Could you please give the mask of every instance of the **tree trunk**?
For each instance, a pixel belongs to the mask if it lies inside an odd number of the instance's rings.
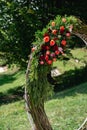
[[[30,115],[30,118],[32,117],[32,119],[30,119],[29,120],[31,124],[32,130],[52,130],[52,128],[50,124],[47,116],[44,109],[44,103],[39,105],[39,107],[37,104],[37,106],[33,103],[32,99],[29,99],[31,98],[27,95],[26,91],[25,93],[26,107],[26,108],[28,115],[28,119]],[[33,119],[33,124],[32,122]]]
[[[44,105],[37,106],[37,108],[33,103],[31,106],[31,113],[35,126],[35,130],[52,130],[52,128],[50,124],[47,116],[44,109]]]
[[[32,99],[32,96],[28,95],[27,90],[27,86],[29,78],[30,77],[28,77],[31,64],[32,59],[32,55],[31,53],[30,58],[28,64],[27,70],[26,73],[26,79],[25,94],[26,108],[28,115],[28,116],[30,119],[29,118],[30,123],[31,123],[32,130],[52,130],[52,128],[50,124],[47,116],[44,109],[44,101],[40,103],[38,104],[40,105],[35,105],[38,103],[35,104]],[[31,116],[33,118],[31,120]],[[32,120],[33,119],[33,122],[32,124]],[[34,126],[32,126],[33,125],[34,122]]]

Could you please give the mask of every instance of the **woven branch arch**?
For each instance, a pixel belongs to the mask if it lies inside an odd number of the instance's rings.
[[[47,74],[51,71],[53,62],[54,62],[59,59],[63,60],[63,57],[67,57],[68,56],[67,49],[65,48],[69,48],[69,41],[72,39],[70,38],[72,34],[73,25],[74,23],[74,26],[77,21],[75,17],[65,17],[57,16],[57,18],[53,21],[50,22],[46,29],[41,32],[39,32],[37,37],[38,39],[36,43],[35,43],[29,58],[28,65],[26,73],[26,79],[25,94],[26,108],[30,123],[31,123],[32,130],[52,130],[52,128],[45,112],[44,106],[45,98],[46,100],[49,93],[52,88],[49,83],[47,79]],[[76,34],[74,33],[74,35],[78,35]],[[87,44],[86,40],[85,43]],[[79,37],[82,39],[80,36]],[[51,23],[51,27],[50,25]]]

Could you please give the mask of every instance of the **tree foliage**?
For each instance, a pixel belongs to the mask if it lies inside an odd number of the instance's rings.
[[[0,51],[4,52],[4,53],[6,57],[10,63],[19,63],[22,67],[25,66],[26,66],[26,61],[27,63],[28,56],[30,52],[31,44],[34,39],[34,37],[35,31],[41,27],[41,24],[35,12],[31,9],[30,8],[29,3],[27,1],[9,1],[7,0],[3,1],[4,0],[0,1],[0,8],[1,6],[0,13],[0,44]]]
[[[69,0],[60,0],[62,1],[54,0],[50,0],[50,3],[49,0],[36,0],[38,1],[32,0],[12,0],[14,1],[8,0],[1,0],[0,3],[0,52],[3,52],[4,54],[4,59],[5,57],[7,61],[8,59],[8,63],[17,63],[23,67],[26,67],[29,53],[30,53],[31,49],[31,43],[34,41],[35,37],[35,33],[37,30],[41,30],[48,22],[49,20],[54,18],[55,16],[59,14],[62,15],[68,14],[69,15],[75,15],[85,20],[86,22],[86,13],[84,12],[87,12],[86,4],[86,0],[83,3],[82,0],[77,1]],[[73,9],[74,7],[74,11]]]

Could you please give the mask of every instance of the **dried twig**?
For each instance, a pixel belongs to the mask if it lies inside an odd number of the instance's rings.
[[[79,129],[76,130],[83,130],[84,127],[87,121],[87,117],[82,124],[79,128]]]
[[[28,78],[30,77],[28,77],[31,64],[32,58],[32,54],[31,54],[29,59],[27,68],[26,73],[26,79],[25,92],[24,99],[25,97],[25,105],[27,113],[28,118],[31,126],[32,130],[35,130],[35,126],[30,112],[30,104],[29,97],[27,93],[27,84],[29,79]]]

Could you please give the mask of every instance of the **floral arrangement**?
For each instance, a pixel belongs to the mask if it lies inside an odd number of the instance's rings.
[[[71,55],[70,54],[70,49],[72,43],[73,45],[72,34],[72,30],[74,25],[74,29],[77,23],[77,19],[75,17],[71,16],[67,17],[68,16],[63,17],[58,15],[55,20],[50,21],[50,23],[41,31],[37,31],[35,35],[35,42],[32,43],[32,51],[29,64],[30,64],[29,73],[28,87],[28,91],[31,98],[34,103],[34,104],[39,105],[39,104],[47,99],[48,95],[53,94],[51,93],[53,89],[53,88],[48,81],[47,76],[50,72],[51,72],[53,63],[57,60],[62,60],[62,61],[67,58],[69,59]]]
[[[62,17],[58,16],[56,20],[50,22],[48,26],[46,31],[44,32],[43,36],[42,40],[43,38],[43,41],[41,45],[40,46],[40,50],[38,59],[40,60],[38,61],[40,65],[50,65],[54,62],[59,58],[62,56],[64,56],[67,52],[67,48],[69,48],[68,45],[69,47],[69,42],[71,39],[71,33],[73,28],[73,24],[75,20],[75,18],[71,16],[72,17]],[[34,47],[33,46],[32,51],[35,51],[36,49],[36,47]]]

